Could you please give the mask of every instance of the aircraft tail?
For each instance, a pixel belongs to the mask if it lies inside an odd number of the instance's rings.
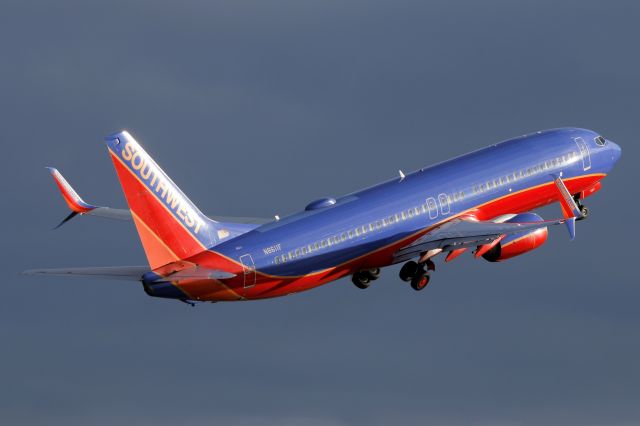
[[[218,222],[211,220],[200,211],[162,170],[129,133],[123,131],[106,137],[106,142],[119,179],[129,206],[140,238],[151,268],[155,269],[178,260],[182,260],[201,252],[217,244],[220,240],[229,236],[229,232]]]

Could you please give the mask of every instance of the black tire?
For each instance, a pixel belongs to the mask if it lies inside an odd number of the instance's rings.
[[[411,286],[414,290],[419,291],[420,291],[427,287],[430,281],[430,275],[425,273],[421,273],[423,274],[418,274],[414,276],[411,280]]]
[[[399,273],[400,279],[403,281],[407,282],[411,281],[413,277],[416,273],[418,270],[419,265],[414,261],[407,261],[402,267]]]
[[[362,289],[367,289],[370,285],[371,283],[369,277],[365,275],[358,272],[352,275],[352,282],[357,288]]]

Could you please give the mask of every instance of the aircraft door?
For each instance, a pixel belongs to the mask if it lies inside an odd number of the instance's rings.
[[[243,286],[245,291],[249,288],[255,287],[256,281],[256,271],[254,262],[252,256],[249,254],[244,254],[239,258],[243,268],[243,278],[244,282]]]
[[[587,171],[587,170],[591,169],[591,162],[590,153],[588,147],[586,143],[582,137],[575,137],[574,140],[578,146],[582,160],[583,166],[583,171]]]

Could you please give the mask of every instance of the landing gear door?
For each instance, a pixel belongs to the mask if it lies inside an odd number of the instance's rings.
[[[244,290],[254,287],[256,283],[256,274],[255,265],[251,255],[249,254],[244,254],[239,258],[243,268]]]
[[[588,147],[586,143],[582,137],[575,137],[574,140],[578,146],[583,165],[583,171],[587,171],[587,170],[591,169],[591,162],[590,153]]]

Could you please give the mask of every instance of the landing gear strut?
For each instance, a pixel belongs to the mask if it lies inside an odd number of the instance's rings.
[[[353,274],[352,279],[353,284],[358,288],[362,289],[366,289],[370,286],[372,281],[374,281],[379,278],[380,272],[380,268],[373,268],[371,269],[367,269],[359,271]]]
[[[399,274],[401,281],[410,282],[411,287],[415,290],[418,291],[422,290],[429,284],[430,278],[428,271],[435,270],[435,264],[429,259],[423,264],[419,264],[414,261],[406,262],[401,269]],[[425,272],[425,265],[427,269]]]

